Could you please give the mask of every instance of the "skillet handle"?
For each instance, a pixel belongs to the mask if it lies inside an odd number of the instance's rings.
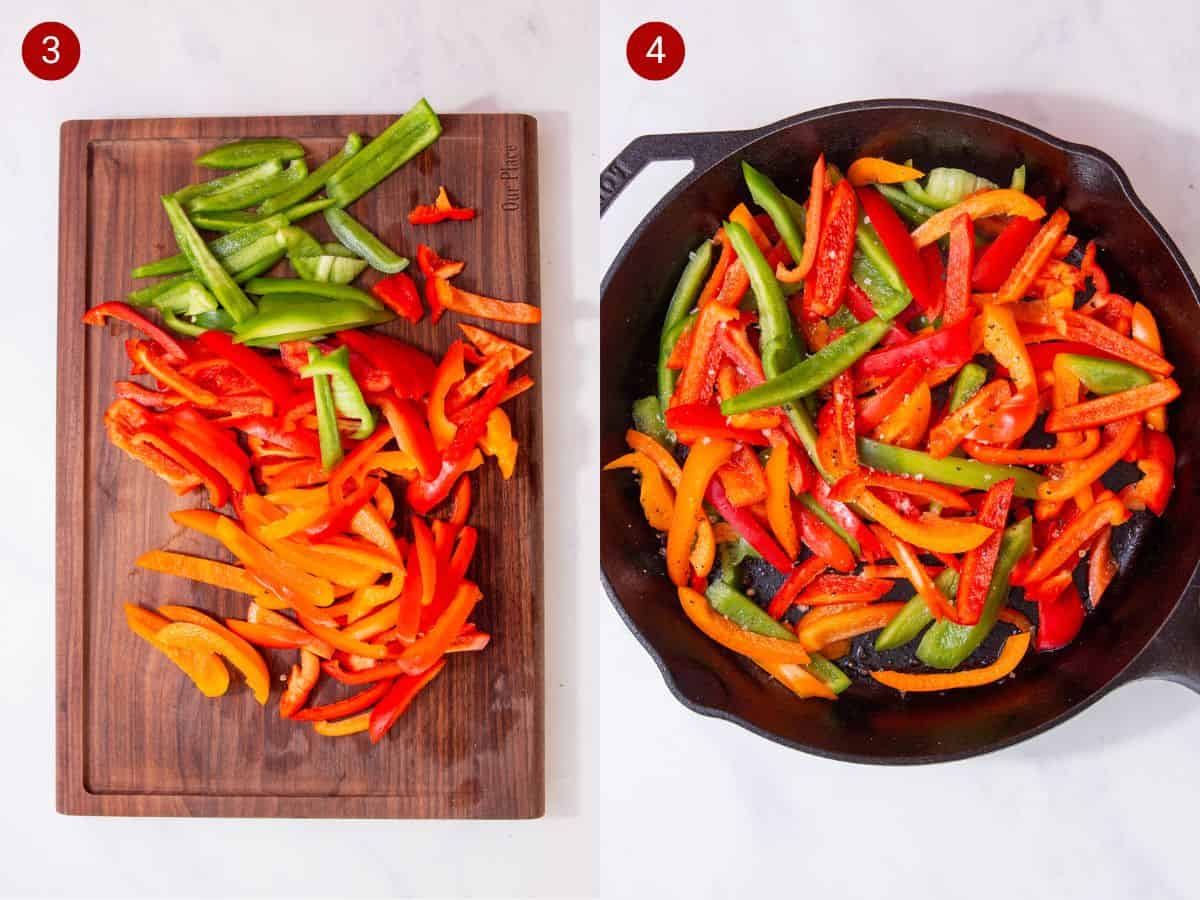
[[[626,146],[602,172],[600,178],[600,210],[602,215],[625,188],[648,164],[658,161],[690,160],[694,163],[693,174],[705,171],[736,148],[745,145],[766,128],[746,131],[681,133],[649,135],[639,137]]]
[[[1150,644],[1123,674],[1122,681],[1126,682],[1143,678],[1156,678],[1179,683],[1200,694],[1200,570],[1194,572],[1179,604]]]

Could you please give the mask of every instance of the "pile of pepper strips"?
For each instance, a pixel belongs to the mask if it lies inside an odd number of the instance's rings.
[[[745,655],[800,696],[835,698],[851,681],[834,661],[851,653],[851,638],[874,631],[880,652],[917,642],[916,657],[927,671],[869,670],[876,681],[902,691],[936,691],[987,684],[1012,673],[1031,645],[1046,652],[1069,644],[1082,627],[1086,609],[1072,576],[1086,565],[1088,602],[1094,609],[1117,572],[1110,536],[1136,510],[1162,515],[1173,487],[1174,449],[1166,431],[1166,405],[1179,395],[1151,311],[1111,290],[1091,241],[1080,254],[1063,209],[1051,213],[1025,192],[1023,167],[1006,190],[962,170],[935,169],[923,185],[921,171],[877,158],[858,158],[843,177],[821,157],[814,164],[807,207],[799,205],[748,163],[742,167],[758,216],[739,204],[716,235],[692,254],[670,303],[661,341],[657,395],[637,401],[628,453],[606,466],[639,471],[641,503],[650,525],[666,533],[666,565],[687,617],[713,640]],[[740,590],[739,562],[748,555],[759,556],[786,577],[764,608]],[[997,658],[980,668],[959,669],[1001,620],[1013,628]],[[1136,463],[1139,477],[1114,492],[1100,479],[1121,461]],[[1037,605],[1037,626],[1010,603],[1012,586]],[[908,602],[881,602],[901,579],[916,592]]]
[[[89,325],[117,318],[143,334],[125,342],[134,373],[149,375],[155,388],[123,380],[104,420],[111,442],[148,466],[180,495],[203,487],[212,508],[173,512],[175,522],[218,540],[240,565],[159,550],[141,556],[139,566],[236,591],[252,597],[246,619],[218,620],[187,606],[166,605],[155,612],[126,603],[128,626],[175,662],[207,696],[221,696],[230,684],[226,661],[242,672],[258,703],[269,699],[269,670],[256,646],[298,650],[280,702],[281,716],[312,723],[322,735],[368,732],[373,743],[382,738],[420,690],[444,668],[447,653],[482,650],[490,639],[468,621],[483,594],[467,576],[479,534],[468,522],[472,494],[469,473],[494,456],[504,478],[512,477],[519,448],[502,404],[532,386],[532,378],[513,372],[532,352],[483,328],[459,323],[465,340],[455,340],[438,363],[414,347],[382,333],[343,329],[318,342],[282,340],[277,353],[254,350],[224,331],[200,328],[193,338],[172,336],[127,304],[110,301],[84,314]],[[485,318],[534,323],[541,318],[534,307],[470,295],[448,285],[464,266],[422,245],[417,253],[434,322],[448,304]],[[425,312],[412,279],[399,272],[374,284],[372,296],[415,323]],[[305,706],[322,672],[357,691],[329,705]],[[413,211],[422,224],[474,218],[473,209],[444,216],[445,189],[434,206]],[[399,514],[388,476],[402,478],[407,517]]]

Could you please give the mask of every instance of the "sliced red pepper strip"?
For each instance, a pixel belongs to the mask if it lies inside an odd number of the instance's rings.
[[[413,510],[423,515],[430,511],[449,496],[452,489],[459,478],[476,464],[476,454],[471,453],[454,460],[443,460],[438,473],[431,479],[417,479],[409,483],[406,493],[406,500]]]
[[[380,482],[372,479],[364,479],[361,485],[351,494],[333,503],[327,511],[315,522],[304,530],[313,543],[325,542],[350,530],[350,524],[359,511],[373,498]]]
[[[973,309],[971,293],[975,243],[973,221],[964,213],[951,224],[943,320],[945,325],[952,325],[971,316]]]
[[[701,437],[722,438],[758,446],[769,446],[769,440],[762,432],[730,426],[718,407],[696,403],[674,406],[666,411],[666,426],[689,440],[695,440]]]
[[[483,437],[487,429],[488,418],[493,410],[501,403],[508,386],[508,370],[501,372],[480,398],[463,409],[455,416],[457,428],[454,438],[442,451],[444,459],[452,460],[469,455]]]
[[[767,610],[768,614],[778,620],[788,611],[802,592],[826,567],[825,561],[818,556],[811,556],[790,571],[786,579],[770,600]]]
[[[429,245],[419,244],[417,250],[417,257],[418,267],[422,273],[427,278],[434,276],[445,279],[450,279],[458,275],[465,266],[465,262],[441,258]]]
[[[859,322],[865,322],[875,317],[875,310],[868,296],[857,283],[852,280],[848,283],[845,298],[845,305]],[[892,346],[906,342],[912,338],[912,334],[900,325],[892,322],[881,342],[884,346]]]
[[[410,674],[417,674],[426,670],[441,658],[459,633],[482,595],[478,587],[471,582],[463,581],[457,588],[445,610],[425,633],[405,649],[397,661],[402,670]]]
[[[441,672],[445,665],[445,659],[440,659],[423,673],[397,678],[388,691],[372,710],[370,716],[369,733],[372,744],[378,743],[395,722],[406,710],[418,693]]]
[[[852,371],[847,369],[833,380],[833,421],[836,440],[837,470],[846,473],[856,470],[858,466],[855,389]]]
[[[964,556],[953,617],[960,624],[972,625],[978,622],[984,608],[996,563],[1004,527],[1011,505],[1015,483],[1015,479],[1006,479],[988,490],[978,516],[979,523],[995,529],[994,534]]]
[[[721,349],[716,337],[721,324],[739,318],[737,310],[718,303],[712,303],[701,309],[691,330],[692,334],[688,355],[682,370],[671,402],[671,406],[706,403],[711,399],[717,373]]]
[[[385,397],[381,402],[381,408],[400,449],[414,461],[423,478],[432,479],[439,473],[443,459],[439,454],[433,437],[420,411],[412,400],[394,400]]]
[[[1071,341],[1060,341],[1054,340],[1035,343],[1027,343],[1026,350],[1035,372],[1041,372],[1053,369],[1054,359],[1060,354],[1072,354],[1098,357],[1108,359],[1116,358],[1112,355],[1081,342]]]
[[[235,491],[242,493],[252,490],[253,486],[250,475],[250,460],[227,430],[209,420],[189,406],[180,406],[166,415],[176,428],[187,435],[189,444],[220,473]]]
[[[414,282],[407,273],[400,272],[382,279],[371,287],[372,294],[399,316],[413,323],[419,322],[424,314],[424,308]]]
[[[210,407],[216,404],[219,398],[212,392],[202,387],[172,367],[166,356],[158,352],[149,342],[139,339],[126,340],[126,350],[129,357],[134,364],[154,377],[158,382],[199,406]]]
[[[875,393],[859,402],[856,424],[859,431],[869,432],[875,429],[889,414],[893,412],[918,385],[923,379],[925,370],[921,362],[911,362],[898,375]]]
[[[81,317],[84,323],[90,325],[103,325],[108,318],[115,318],[125,322],[143,333],[161,348],[165,357],[175,364],[181,364],[187,361],[189,356],[181,343],[163,329],[151,322],[126,303],[118,301],[107,301],[91,308]]]
[[[1071,311],[1062,313],[1066,328],[1065,338],[1080,342],[1101,350],[1110,355],[1122,359],[1162,377],[1170,375],[1174,367],[1158,353],[1125,336],[1090,317]],[[1037,324],[1053,325],[1053,321],[1043,321]]]
[[[971,359],[974,354],[970,333],[972,320],[968,318],[923,337],[918,337],[902,345],[882,349],[866,355],[855,365],[855,374],[859,379],[880,378],[898,374],[914,362],[930,369],[961,366]]]
[[[1103,594],[1118,572],[1118,565],[1113,557],[1111,545],[1111,525],[1098,533],[1089,558],[1088,581],[1088,598],[1090,606],[1094,609],[1098,606]]]
[[[860,604],[871,603],[887,594],[893,588],[893,582],[889,580],[857,576],[824,574],[816,578],[794,601],[796,605],[812,607],[840,604]]]
[[[453,492],[451,512],[448,520],[451,524],[462,526],[466,524],[470,512],[472,496],[471,483],[469,477],[460,480]]]
[[[320,660],[316,655],[306,649],[300,649],[300,664],[292,667],[286,688],[280,700],[280,715],[284,718],[292,718],[303,706],[317,682],[320,672]]]
[[[802,505],[795,505],[795,518],[802,542],[815,556],[820,558],[825,565],[844,573],[852,571],[855,566],[855,557],[846,542],[818,517]]]
[[[935,312],[937,305],[937,292],[928,282],[924,265],[906,227],[890,203],[873,187],[860,187],[857,191],[858,200],[866,216],[888,253],[917,304],[927,313]]]
[[[708,481],[704,496],[708,501],[739,535],[749,543],[762,558],[781,572],[788,572],[792,567],[791,560],[775,540],[748,510],[736,507],[730,501],[724,489],[716,478]],[[679,517],[679,499],[684,493],[682,489],[677,497],[676,516]],[[695,509],[691,513],[692,530],[694,534],[695,522]],[[685,464],[685,480],[687,473],[687,469]]]
[[[1095,504],[1089,509],[1079,514],[1041,554],[1035,561],[1026,576],[1027,582],[1032,584],[1044,579],[1074,558],[1082,547],[1107,525],[1121,525],[1130,515],[1118,498],[1111,498]]]
[[[1004,229],[979,257],[973,270],[971,283],[974,291],[982,293],[994,293],[999,289],[1041,227],[1038,220],[1021,217],[1015,217],[1010,220]]]
[[[408,219],[410,224],[419,225],[434,224],[449,220],[458,221],[464,221],[474,219],[477,210],[467,207],[457,207],[453,205],[444,186],[440,186],[435,202],[431,204],[418,205],[409,214]]]
[[[1162,380],[1052,411],[1047,418],[1044,429],[1050,433],[1080,430],[1110,423],[1168,404],[1180,395],[1180,388],[1172,378],[1166,378]]]
[[[254,383],[260,390],[271,398],[281,410],[287,407],[295,393],[289,380],[268,362],[267,358],[250,348],[235,343],[227,333],[214,330],[202,332],[197,339],[199,345],[214,356],[226,361]]]
[[[225,420],[225,424],[248,435],[254,436],[283,448],[296,451],[308,457],[320,457],[320,448],[315,433],[297,428],[287,428],[281,419],[260,415],[244,415]]]
[[[360,712],[372,706],[392,688],[391,678],[382,680],[352,696],[332,703],[298,710],[290,717],[299,721],[322,721],[341,718]],[[335,663],[322,664],[322,669],[328,672],[328,667],[335,667]]]
[[[813,483],[813,495],[817,502],[837,523],[840,527],[858,543],[862,558],[869,562],[873,562],[885,555],[876,537],[863,520],[843,502],[833,497],[831,486],[822,478],[816,477]]]
[[[1063,591],[1053,598],[1042,599],[1038,600],[1038,626],[1036,630],[1035,648],[1040,651],[1050,651],[1059,649],[1071,643],[1081,630],[1085,615],[1085,609],[1077,589],[1070,579],[1070,574],[1066,573],[1068,582]]]
[[[417,558],[421,581],[421,594],[420,601],[423,607],[432,604],[437,587],[438,568],[432,533],[422,519],[416,514],[409,518],[413,534],[413,545],[417,551]]]
[[[1156,516],[1162,516],[1169,501],[1174,485],[1174,472],[1176,456],[1172,441],[1165,433],[1147,430],[1143,434],[1143,450],[1136,464],[1144,475],[1140,480],[1121,489],[1119,497],[1127,508],[1133,510],[1150,509]]]
[[[201,479],[209,493],[209,503],[215,508],[220,508],[229,501],[231,489],[229,483],[216,468],[185,444],[188,440],[187,435],[177,430],[170,430],[158,424],[147,424],[133,434],[131,439],[134,444],[146,443],[151,445],[182,467],[192,472]]]
[[[937,244],[933,244],[920,249],[919,256],[925,272],[926,278],[935,297],[934,306],[929,312],[925,313],[926,319],[935,319],[942,314],[944,308],[946,285],[946,268],[942,258],[941,251]],[[918,309],[915,305],[911,304],[905,309]]]
[[[847,286],[854,249],[857,224],[857,204],[853,187],[844,178],[834,189],[831,199],[829,213],[823,227],[814,269],[816,273],[805,280],[803,307],[806,317],[817,318],[832,315],[841,304]]]
[[[1033,426],[1038,413],[1038,394],[1035,383],[1020,389],[1007,400],[1001,403],[990,416],[967,435],[970,440],[986,443],[1004,445],[1019,442]]]
[[[355,330],[337,332],[337,340],[350,348],[388,376],[391,387],[400,399],[417,399],[429,393],[437,367],[428,355],[401,340],[386,335]]]

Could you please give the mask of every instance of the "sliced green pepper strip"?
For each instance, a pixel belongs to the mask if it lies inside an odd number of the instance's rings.
[[[897,268],[872,225],[863,218],[861,214],[856,234],[856,246],[860,254],[864,256],[894,292],[907,292],[907,287]]]
[[[211,293],[198,281],[193,278],[189,278],[173,285],[154,299],[154,306],[162,313],[168,312],[190,316],[215,311],[219,306]]]
[[[218,309],[212,312],[197,315],[193,320],[194,324],[204,330],[232,331],[236,324],[225,310]]]
[[[925,186],[916,180],[902,182],[903,191],[911,198],[921,205],[939,210],[948,208],[962,201],[966,196],[980,190],[994,189],[998,186],[989,180],[963,169],[948,167],[936,167],[927,174]]]
[[[396,253],[379,239],[376,235],[342,209],[332,208],[324,211],[324,217],[334,235],[341,244],[365,260],[371,268],[384,273],[393,274],[403,270],[410,264],[408,259]]]
[[[747,274],[757,305],[761,334],[760,355],[768,382],[800,363],[802,357],[792,324],[791,313],[771,267],[746,228],[737,222],[725,222],[723,228]]]
[[[666,426],[662,408],[657,395],[649,395],[634,402],[632,409],[632,416],[636,430],[650,437],[668,449],[673,448],[675,443],[671,433]]]
[[[718,543],[718,556],[720,564],[720,580],[732,587],[737,587],[740,580],[740,567],[746,558],[762,558],[744,538],[739,537],[735,540]]]
[[[718,580],[708,586],[706,596],[715,611],[728,618],[744,630],[783,640],[797,641],[795,634],[774,619],[749,598],[725,582]],[[850,686],[850,680],[837,666],[819,653],[810,653],[810,662],[804,666],[805,670],[820,680],[835,693],[840,693]]]
[[[793,217],[786,197],[768,176],[757,170],[747,162],[742,161],[742,170],[744,179],[754,202],[767,213],[795,262],[800,260],[803,254],[804,238],[802,228]]]
[[[324,255],[336,256],[353,259],[360,259],[361,257],[352,250],[343,244],[336,241],[331,242],[324,242],[321,244]]]
[[[284,209],[283,214],[289,223],[294,223],[329,208],[335,204],[331,198],[319,198],[303,202],[299,202]]]
[[[911,197],[904,191],[892,185],[879,184],[875,186],[892,205],[901,216],[914,225],[922,224],[934,215],[938,210],[921,203]]]
[[[360,151],[363,145],[361,137],[356,133],[351,133],[347,138],[341,150],[301,181],[275,196],[266,200],[259,208],[260,213],[268,214],[283,210],[301,202],[322,188],[329,179],[352,157]]]
[[[1023,164],[1014,169],[1010,182],[1010,189],[1018,191],[1024,192],[1026,188],[1026,179],[1027,173],[1026,166]]]
[[[856,558],[862,558],[861,544],[840,525],[817,501],[811,494],[806,492],[798,495],[797,499],[812,513],[825,524],[839,537],[846,543]]]
[[[441,135],[442,127],[436,114],[423,97],[416,105],[359,151],[326,180],[326,193],[342,208],[346,207],[431,144]]]
[[[337,416],[330,376],[322,371],[305,377],[312,377],[322,463],[322,467],[327,471],[331,471],[344,456],[337,420]],[[302,373],[321,360],[321,353],[314,347],[310,347],[308,351],[309,366],[305,367]]]
[[[904,645],[916,638],[924,628],[934,620],[934,615],[929,609],[928,605],[920,595],[914,595],[906,604],[897,615],[878,635],[875,644],[875,649],[879,651],[891,650]],[[958,573],[950,568],[945,568],[934,580],[935,585],[945,597],[952,599],[957,594]]]
[[[260,138],[240,140],[223,144],[197,157],[195,161],[196,165],[219,169],[242,169],[272,160],[286,160],[303,158],[305,154],[303,147],[294,140],[281,138]]]
[[[194,270],[220,303],[236,321],[241,322],[254,315],[255,308],[235,281],[209,249],[207,245],[191,223],[178,200],[170,196],[162,196],[161,201],[171,223],[177,242]]]
[[[328,376],[336,410],[343,418],[357,420],[360,426],[350,437],[361,440],[371,435],[375,430],[376,416],[367,403],[350,369],[349,347],[344,345],[323,356],[312,347],[309,351],[309,364],[300,371],[301,377]]]
[[[379,310],[352,300],[326,300],[306,294],[276,294],[264,299],[262,309],[255,315],[240,322],[235,329],[238,343],[292,339],[298,334],[322,334],[389,321],[395,317],[389,310]]]
[[[897,315],[911,303],[912,297],[906,285],[898,290],[892,287],[883,274],[865,254],[856,251],[852,261],[851,276],[858,286],[867,294],[877,314],[889,319]]]
[[[168,309],[161,312],[161,314],[164,324],[173,331],[187,337],[197,337],[205,331],[209,329],[180,318],[172,311]]]
[[[285,216],[272,216],[257,222],[241,226],[208,242],[206,246],[214,256],[221,260],[228,271],[237,271],[245,265],[245,258],[234,256],[264,238],[273,237],[278,229],[288,224]],[[148,277],[190,271],[191,264],[185,254],[181,253],[137,267],[130,272],[133,278]]]
[[[991,632],[1009,597],[1010,575],[1017,562],[1029,552],[1032,544],[1032,518],[1025,518],[1004,531],[983,610],[977,623],[968,627],[944,619],[936,623],[926,632],[919,645],[916,654],[918,659],[928,666],[939,669],[953,669],[966,660]]]
[[[948,458],[936,458],[924,452],[881,443],[865,438],[858,438],[859,463],[879,470],[895,474],[923,477],[940,484],[985,490],[1011,477],[1016,481],[1015,494],[1026,499],[1037,499],[1037,487],[1044,480],[1042,476],[1028,468],[983,463],[972,459]]]
[[[234,280],[239,284],[243,284],[271,270],[285,255],[285,251],[281,248],[277,248],[271,255],[263,255],[258,261],[235,273]]]
[[[233,210],[218,212],[191,212],[190,219],[197,228],[221,232],[231,232],[250,224],[260,221],[262,217],[257,213],[246,210]]]
[[[1071,371],[1088,390],[1097,394],[1105,395],[1132,389],[1139,386],[1151,383],[1154,379],[1148,372],[1127,362],[1078,354],[1060,354],[1057,359]]]
[[[179,274],[131,292],[127,296],[127,302],[134,306],[142,307],[152,305],[155,299],[180,284],[193,278],[189,266],[185,274]]]
[[[237,171],[203,182],[192,183],[176,191],[173,195],[181,204],[185,206],[199,197],[218,192],[240,183],[246,175],[246,171]],[[272,161],[278,164],[278,160]]]
[[[988,376],[985,368],[977,363],[971,362],[965,365],[956,378],[949,399],[949,408],[951,412],[956,411],[972,398],[985,384]]]
[[[813,393],[849,368],[879,342],[890,327],[890,321],[877,316],[862,323],[792,367],[762,384],[728,399],[721,404],[721,412],[726,416],[780,405],[803,397]]]
[[[245,288],[247,292],[257,295],[292,294],[304,294],[334,300],[349,300],[361,303],[378,310],[386,309],[385,305],[373,295],[353,286],[297,279],[281,278],[256,278],[246,283]]]
[[[186,206],[190,213],[242,210],[278,194],[301,181],[309,174],[304,160],[293,160],[286,169],[281,169],[280,161],[276,160],[243,172],[243,180],[220,191],[195,198]]]

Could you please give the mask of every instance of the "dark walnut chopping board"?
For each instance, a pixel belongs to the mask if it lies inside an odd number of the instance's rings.
[[[351,130],[372,137],[395,119],[388,115],[341,116],[74,121],[63,124],[61,136],[57,454],[57,809],[63,813],[105,815],[528,818],[544,811],[542,648],[542,485],[540,384],[507,406],[521,450],[515,475],[505,483],[493,461],[472,475],[475,502],[470,519],[481,535],[471,574],[485,593],[472,621],[494,637],[483,653],[456,654],[381,743],[372,748],[365,734],[330,739],[277,714],[279,678],[294,662],[294,652],[265,651],[275,688],[267,707],[257,705],[234,670],[226,697],[207,700],[173,664],[126,628],[120,604],[182,603],[222,616],[245,617],[247,597],[135,567],[137,556],[156,547],[227,560],[217,542],[174,526],[168,511],[204,505],[201,492],[180,499],[150,471],[107,443],[102,418],[117,379],[128,377],[124,326],[85,327],[79,318],[89,306],[128,294],[131,266],[177,252],[158,196],[212,175],[191,162],[208,147],[240,137],[287,136],[303,142],[312,168],[338,150]],[[468,261],[458,285],[479,293],[539,305],[536,121],[521,115],[445,115],[441,140],[355,203],[349,210],[389,244],[414,260],[418,242],[428,242],[444,256]],[[465,321],[478,324],[539,350],[539,328],[478,321],[447,312],[439,324],[394,322],[383,327],[440,358]],[[418,203],[431,203],[441,183],[457,202],[480,209],[476,221],[410,227],[406,214]],[[324,677],[315,704],[345,695],[346,689]],[[299,223],[327,241],[329,232],[319,215]],[[527,369],[540,383],[537,351]],[[357,284],[370,284],[380,276],[369,271]]]

